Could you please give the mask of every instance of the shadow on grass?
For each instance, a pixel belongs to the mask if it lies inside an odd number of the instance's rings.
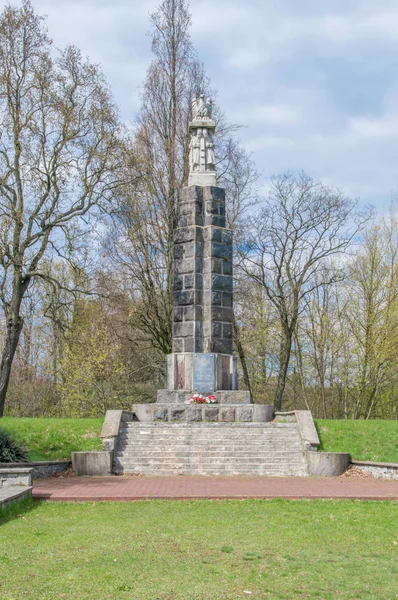
[[[0,527],[5,524],[15,519],[20,518],[36,509],[41,505],[42,501],[29,498],[20,501],[16,501],[13,503],[0,510]]]

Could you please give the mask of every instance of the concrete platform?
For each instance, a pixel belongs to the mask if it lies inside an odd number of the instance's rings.
[[[84,478],[74,477],[62,479],[38,480],[33,483],[33,498],[57,501],[131,501],[149,499],[246,499],[252,498],[265,499],[281,498],[292,499],[345,499],[368,500],[398,500],[398,482],[374,479],[360,479],[344,477],[320,477],[316,478],[288,477],[252,477],[172,476],[165,477],[147,476],[114,476],[98,478]]]
[[[32,486],[10,486],[8,487],[0,487],[0,510],[13,503],[13,502],[20,501],[31,496],[32,494]]]

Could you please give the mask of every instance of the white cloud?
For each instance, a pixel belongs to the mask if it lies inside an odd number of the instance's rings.
[[[290,169],[305,169],[313,176],[343,187],[352,196],[362,195],[364,202],[371,200],[381,205],[398,185],[398,86],[394,83],[398,58],[398,0],[223,0],[191,0],[193,44],[219,92],[218,100],[231,121],[247,125],[240,132],[245,148],[254,151],[258,166],[267,176]],[[38,12],[48,14],[49,32],[58,48],[72,42],[95,62],[101,62],[125,121],[131,120],[139,106],[139,90],[151,59],[150,40],[146,34],[150,27],[148,16],[162,0],[31,0]]]

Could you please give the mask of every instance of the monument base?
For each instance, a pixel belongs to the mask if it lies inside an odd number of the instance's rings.
[[[238,389],[237,363],[237,357],[228,354],[212,353],[173,353],[166,356],[166,391],[181,391],[191,394],[195,392],[208,395],[217,391],[230,391]]]
[[[217,404],[251,404],[251,399],[249,391],[240,390],[222,390],[211,393],[217,398]],[[183,404],[188,403],[190,398],[195,392],[187,390],[158,390],[157,395],[157,403],[162,404]],[[205,406],[212,406],[214,405],[208,404]]]

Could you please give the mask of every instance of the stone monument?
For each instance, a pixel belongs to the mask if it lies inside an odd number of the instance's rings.
[[[173,332],[173,352],[166,357],[166,389],[158,391],[158,403],[186,403],[193,393],[214,394],[218,403],[239,404],[252,402],[248,391],[238,391],[237,359],[232,353],[233,313],[232,232],[226,225],[224,189],[217,186],[214,144],[215,123],[212,119],[212,101],[203,95],[192,101],[192,119],[189,124],[190,146],[188,186],[180,191],[178,224],[174,234]]]

